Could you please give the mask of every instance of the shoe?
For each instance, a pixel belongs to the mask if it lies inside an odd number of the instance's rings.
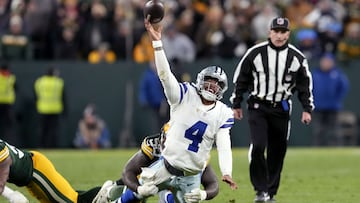
[[[108,192],[111,188],[115,186],[115,183],[113,181],[109,180],[105,181],[101,188],[93,200],[92,203],[107,203],[109,202],[108,197]]]
[[[267,202],[270,198],[267,192],[260,191],[259,190],[256,194],[254,201],[254,203],[263,203]]]
[[[109,201],[113,201],[121,197],[122,194],[126,191],[127,187],[124,185],[116,185],[112,187],[108,190],[107,196],[108,200]]]
[[[270,203],[276,203],[276,198],[275,200],[274,195],[269,195],[269,199],[265,202]]]

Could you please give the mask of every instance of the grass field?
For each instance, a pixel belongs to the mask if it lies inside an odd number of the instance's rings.
[[[278,203],[360,203],[360,148],[289,148],[283,170],[281,184],[279,192],[276,198]],[[101,186],[105,180],[110,179],[114,180],[120,177],[122,169],[127,160],[132,156],[136,149],[122,150],[91,151],[57,150],[41,150],[54,164],[57,169],[73,186],[76,190],[85,190],[98,185]],[[247,149],[243,148],[238,148],[233,151],[234,162],[233,177],[238,184],[239,188],[232,192],[227,185],[221,182],[219,195],[208,203],[251,203],[254,197],[254,193],[250,184],[248,172]],[[211,162],[220,178],[217,161],[217,155],[214,150]],[[30,202],[38,202],[32,199],[24,188],[18,188],[10,184],[9,186],[23,192],[30,200]],[[151,198],[148,203],[157,203],[156,198]],[[0,202],[7,202],[1,196]]]

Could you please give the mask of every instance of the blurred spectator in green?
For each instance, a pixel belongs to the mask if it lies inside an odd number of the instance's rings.
[[[348,25],[344,36],[340,41],[338,45],[338,59],[341,61],[347,61],[356,59],[360,59],[360,23],[358,22],[353,22]]]
[[[79,121],[77,130],[76,135],[73,141],[74,147],[79,148],[99,149],[104,148],[111,148],[111,136],[109,131],[104,120],[99,117],[96,113],[96,108],[94,104],[88,104],[85,109],[83,114],[83,118]]]
[[[32,59],[32,44],[31,40],[24,31],[23,28],[23,19],[18,15],[13,15],[10,20],[9,25],[9,30],[2,35],[1,34],[0,49],[0,55],[3,59],[10,60],[28,60]]]

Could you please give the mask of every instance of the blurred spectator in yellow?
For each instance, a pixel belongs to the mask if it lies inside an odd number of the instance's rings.
[[[307,0],[291,0],[289,5],[285,8],[285,17],[287,17],[291,23],[291,30],[295,30],[301,27],[307,26],[304,22],[303,20],[305,16],[309,14],[313,9],[314,5]]]
[[[0,57],[7,60],[27,60],[32,59],[32,45],[31,40],[24,31],[23,28],[23,19],[18,15],[13,15],[10,19],[8,31],[1,35],[0,48]]]
[[[85,109],[83,113],[83,118],[79,121],[77,130],[76,135],[73,141],[73,145],[77,148],[88,148],[92,149],[111,148],[111,136],[109,131],[104,120],[99,117],[96,113],[96,108],[94,104],[88,104]]]
[[[38,78],[35,82],[34,86],[37,111],[40,116],[41,129],[40,142],[40,147],[45,148],[54,148],[58,146],[58,138],[60,131],[60,115],[66,115],[67,111],[67,106],[64,81],[59,75],[60,74],[59,70],[54,67],[50,66],[46,74]]]
[[[313,112],[313,118],[312,122],[314,145],[337,145],[342,144],[339,134],[339,127],[337,121],[338,113],[343,109],[343,101],[349,90],[349,82],[347,77],[343,71],[337,66],[335,58],[332,53],[326,53],[321,57],[319,67],[312,71],[313,81],[313,91],[315,108]]]
[[[110,47],[109,43],[105,42],[102,42],[97,49],[90,52],[88,58],[88,62],[92,64],[107,63],[109,63],[110,64],[115,62],[116,60],[116,56],[114,51],[110,49]]]
[[[15,135],[15,117],[14,113],[13,108],[16,98],[16,77],[9,69],[7,62],[2,62],[0,65],[0,139],[7,140],[14,142],[16,142]]]
[[[351,22],[346,28],[345,35],[341,39],[339,42],[338,47],[338,59],[341,61],[347,61],[355,59],[360,59],[360,22]]]
[[[147,63],[153,61],[154,57],[154,53],[152,45],[148,35],[148,33],[144,32],[140,40],[135,46],[133,52],[133,57],[135,62],[140,63]]]

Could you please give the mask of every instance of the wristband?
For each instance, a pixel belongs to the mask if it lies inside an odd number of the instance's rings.
[[[158,48],[162,48],[163,45],[161,40],[155,40],[157,41],[152,41],[152,46],[156,51]]]

